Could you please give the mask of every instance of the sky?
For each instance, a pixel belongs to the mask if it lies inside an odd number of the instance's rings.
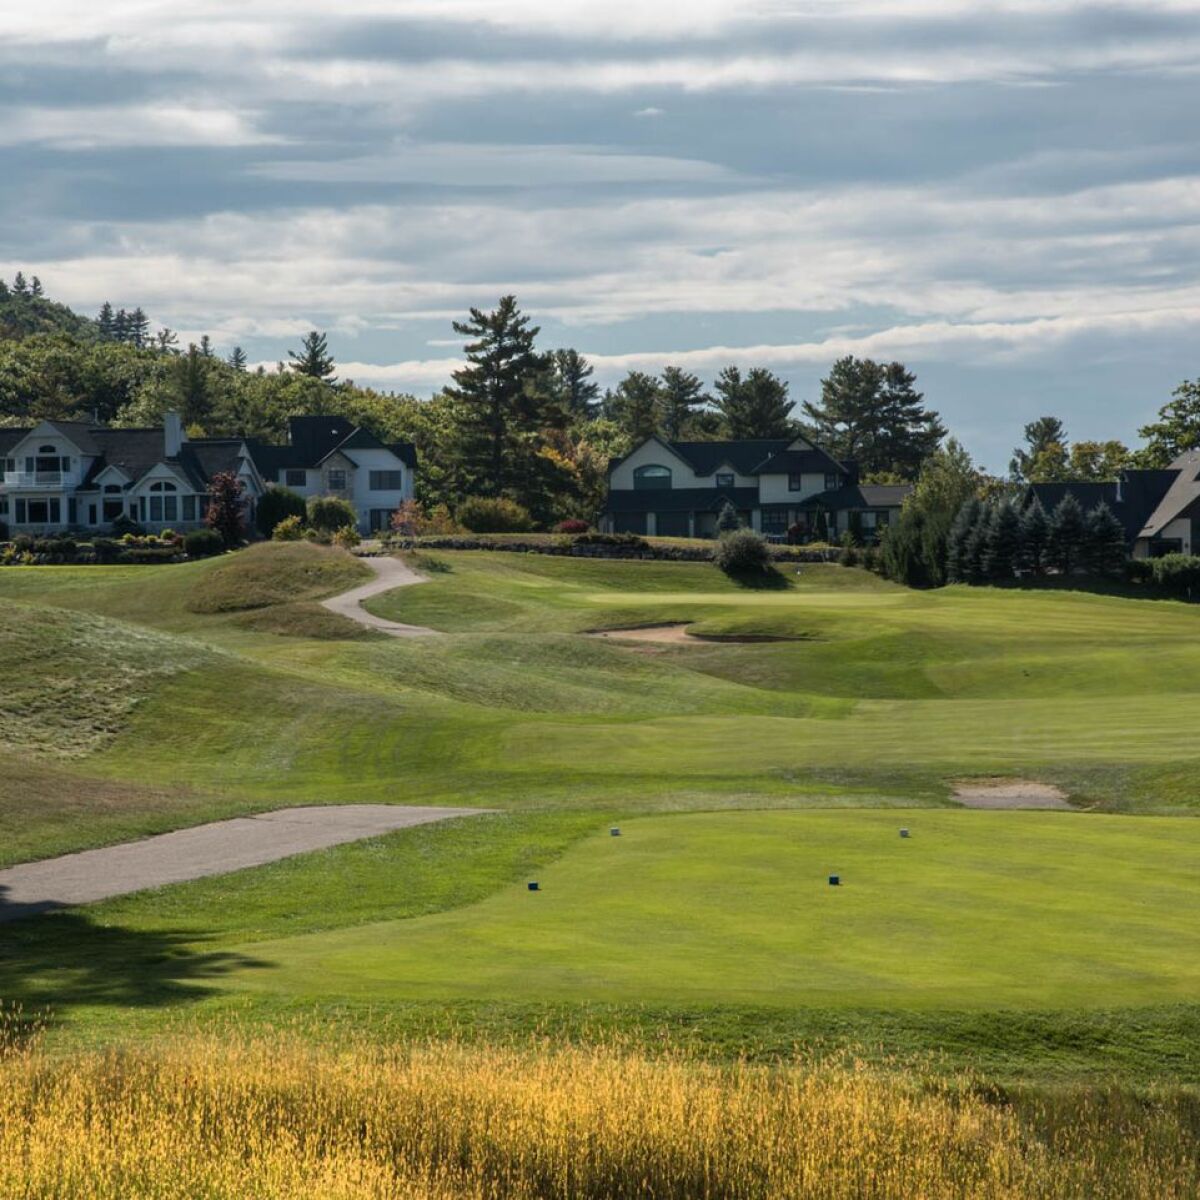
[[[1118,437],[1130,443],[1180,381],[1200,373],[1200,0],[988,0],[338,0],[42,0],[0,4],[0,276],[38,273],[50,295],[92,314],[106,298],[194,339],[207,331],[222,352],[240,343],[253,361],[276,363],[311,328],[326,330],[342,377],[426,396],[447,382],[462,353],[450,322],[511,292],[541,327],[544,347],[573,346],[593,359],[601,382],[675,363],[710,379],[726,364],[765,365],[788,379],[794,400],[816,399],[830,363],[845,353],[907,363],[932,406],[985,467],[1003,470],[1027,420],[1058,414],[1074,439]]]

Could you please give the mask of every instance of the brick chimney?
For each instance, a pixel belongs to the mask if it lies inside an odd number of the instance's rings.
[[[186,438],[180,414],[174,411],[169,411],[164,414],[164,456],[168,458],[177,457]]]

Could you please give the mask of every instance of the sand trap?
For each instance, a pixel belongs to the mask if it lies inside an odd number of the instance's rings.
[[[690,625],[683,623],[598,631],[588,634],[591,636],[604,639],[665,644],[697,644],[702,640],[690,635],[687,631]]]
[[[1062,791],[1055,786],[1037,781],[1006,778],[981,778],[955,781],[954,796],[965,807],[979,809],[1041,809],[1070,810],[1071,806]]]

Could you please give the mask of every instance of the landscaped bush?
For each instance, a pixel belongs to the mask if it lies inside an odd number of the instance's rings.
[[[713,550],[713,560],[719,568],[728,574],[738,575],[743,574],[764,573],[772,566],[772,557],[769,546],[761,535],[750,529],[738,529],[719,538]]]
[[[1200,556],[1177,554],[1169,554],[1151,561],[1152,576],[1155,584],[1164,590],[1181,595],[1191,596],[1200,591]]]
[[[147,564],[171,562],[179,559],[179,551],[173,546],[139,546],[122,549],[118,557],[118,562],[129,564]]]
[[[215,530],[206,528],[190,531],[184,536],[183,549],[189,558],[203,558],[219,554],[225,549],[223,537]]]
[[[1153,582],[1153,560],[1147,559],[1128,559],[1124,567],[1126,580],[1131,583],[1145,585]]]
[[[360,545],[362,538],[355,526],[344,526],[336,531],[332,536],[332,544],[346,550],[351,550]]]
[[[273,541],[297,541],[302,540],[304,535],[303,518],[298,515],[291,515],[284,518],[275,525],[271,535]]]
[[[841,542],[841,548],[838,558],[839,565],[846,567],[855,567],[859,565],[860,557],[855,538],[851,532],[847,531],[843,536]]]
[[[332,496],[314,496],[307,501],[307,520],[309,527],[318,532],[331,535],[340,528],[357,525],[357,515],[353,506],[344,498]]]
[[[144,532],[139,524],[123,513],[113,520],[111,527],[111,533],[114,538],[119,538],[126,535],[138,535]]]
[[[586,532],[575,537],[571,543],[575,546],[606,546],[632,548],[650,550],[650,545],[646,539],[637,534],[627,533]]]
[[[556,532],[567,534],[579,534],[586,533],[590,527],[587,521],[576,518],[571,518],[559,522],[555,527]]]
[[[522,506],[507,498],[471,497],[461,503],[456,514],[458,523],[469,531],[479,533],[518,533],[532,530],[533,522],[529,512]]]
[[[269,485],[257,504],[255,518],[255,524],[261,536],[269,538],[282,520],[295,516],[302,524],[307,510],[304,498],[287,488],[279,485]]]

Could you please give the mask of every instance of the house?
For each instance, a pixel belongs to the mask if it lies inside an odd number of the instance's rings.
[[[1067,493],[1071,493],[1086,512],[1105,502],[1124,526],[1131,555],[1136,558],[1153,558],[1169,553],[1200,554],[1200,450],[1192,450],[1181,455],[1165,469],[1126,469],[1114,482],[1094,483],[1076,482],[1033,484],[1027,489],[1027,499],[1038,498],[1047,512],[1052,512]]]
[[[359,514],[359,531],[365,535],[389,528],[391,516],[400,503],[413,498],[417,462],[415,447],[410,443],[385,444],[367,430],[337,416],[303,416],[290,418],[287,446],[250,445],[254,461],[266,482],[280,484],[303,496],[334,495],[347,499]]]
[[[840,462],[807,438],[697,442],[674,442],[651,436],[624,457],[611,462],[608,473],[609,492],[601,523],[603,530],[661,536],[715,537],[718,514],[729,502],[746,525],[772,537],[782,538],[795,524],[812,537],[824,532],[831,541],[851,530],[864,540],[872,542],[897,513],[912,487],[860,484],[856,464]]]
[[[378,527],[401,500],[412,497],[415,451],[408,444],[386,447],[366,431],[334,417],[293,417],[288,446],[276,447],[240,437],[188,439],[177,413],[167,413],[162,428],[115,429],[85,422],[44,421],[31,429],[0,429],[0,520],[14,533],[45,533],[67,530],[101,532],[123,517],[149,530],[198,528],[205,521],[210,478],[221,472],[233,472],[243,483],[248,520],[269,483],[279,480],[303,494],[342,494],[355,505],[363,533]]]

